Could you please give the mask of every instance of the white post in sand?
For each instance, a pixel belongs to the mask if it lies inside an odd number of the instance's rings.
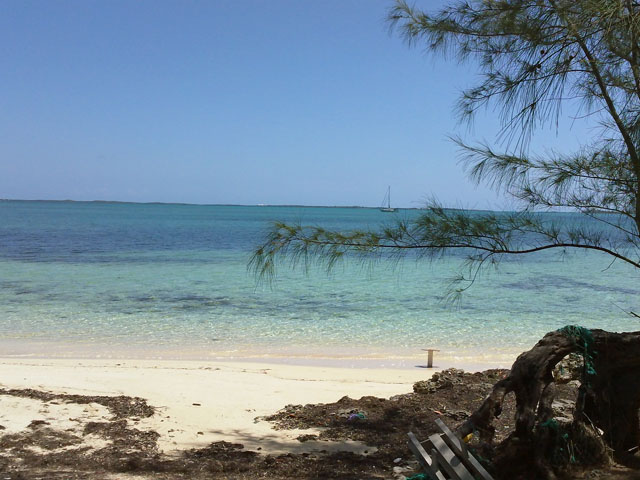
[[[432,368],[433,366],[433,352],[438,352],[441,350],[435,349],[422,349],[423,351],[427,351],[428,353],[427,369],[428,368]]]

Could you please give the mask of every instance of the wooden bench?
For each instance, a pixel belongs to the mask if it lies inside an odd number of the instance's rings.
[[[461,440],[438,418],[434,423],[442,430],[443,434],[433,434],[422,444],[412,432],[408,432],[409,440],[409,447],[416,457],[424,470],[433,480],[494,480],[491,476],[478,461],[468,450],[466,444]]]

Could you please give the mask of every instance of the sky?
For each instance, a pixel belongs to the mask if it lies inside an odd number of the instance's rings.
[[[510,199],[467,180],[449,135],[458,133],[468,139],[495,140],[499,127],[494,110],[481,114],[472,128],[459,124],[453,112],[458,95],[478,79],[475,67],[427,55],[421,47],[411,48],[384,22],[391,0],[325,0],[318,2],[295,0],[6,0],[0,7],[0,199],[102,200],[215,204],[380,205],[389,185],[394,207],[419,207],[434,197],[447,206],[497,209],[510,208]],[[539,142],[543,148],[573,149],[588,131],[571,123],[570,128],[544,131]],[[417,5],[433,9],[445,0],[424,0]]]

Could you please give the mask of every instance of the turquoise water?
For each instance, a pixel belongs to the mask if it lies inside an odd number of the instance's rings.
[[[343,208],[210,206],[143,204],[3,201],[0,210],[0,354],[55,356],[127,356],[177,358],[341,358],[400,359],[417,355],[423,347],[439,348],[444,359],[505,361],[534,344],[544,333],[570,323],[619,331],[640,329],[640,322],[622,311],[640,311],[638,272],[603,255],[583,252],[561,256],[548,252],[504,261],[496,272],[486,272],[454,307],[443,302],[448,282],[459,270],[462,257],[450,256],[432,263],[408,259],[398,264],[384,260],[371,269],[356,263],[340,264],[330,276],[319,268],[308,273],[282,268],[273,287],[258,285],[246,266],[253,247],[258,244],[273,219],[342,229],[374,227],[393,218],[418,214],[410,210],[389,214],[373,209]],[[566,214],[548,214],[550,218],[574,221],[579,217]]]

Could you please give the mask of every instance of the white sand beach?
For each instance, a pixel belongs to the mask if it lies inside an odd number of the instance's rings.
[[[345,395],[354,398],[365,396],[387,397],[410,392],[414,382],[428,378],[434,370],[420,368],[408,369],[384,369],[342,368],[260,363],[152,360],[108,360],[28,359],[0,358],[0,387],[7,389],[33,389],[56,393],[83,395],[121,395],[141,397],[158,410],[152,417],[129,420],[136,429],[159,432],[158,448],[165,453],[204,446],[219,440],[241,443],[248,449],[268,453],[299,452],[332,449],[333,445],[325,441],[298,442],[298,435],[318,433],[310,430],[276,430],[260,417],[272,414],[289,404],[323,403],[336,401]],[[8,433],[21,431],[33,422],[43,421],[60,430],[81,431],[87,422],[106,421],[111,415],[104,406],[95,404],[82,405],[51,402],[0,394],[0,423]],[[364,453],[368,446],[354,443],[336,445],[341,449]]]

